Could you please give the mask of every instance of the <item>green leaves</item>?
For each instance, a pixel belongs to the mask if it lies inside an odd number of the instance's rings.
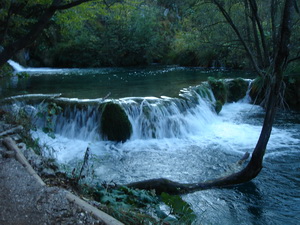
[[[188,203],[183,200],[182,199],[180,196],[174,195],[170,195],[166,193],[162,193],[161,196],[162,201],[167,205],[170,207],[170,213],[175,216],[175,217],[180,224],[191,224],[196,218],[196,216]],[[169,222],[173,220],[172,217],[168,217],[164,220]]]
[[[38,109],[36,116],[43,119],[44,121],[44,127],[42,128],[43,132],[48,134],[51,138],[55,138],[54,132],[55,128],[55,124],[54,119],[62,110],[62,108],[55,103],[49,103],[45,108],[44,105],[41,105]]]

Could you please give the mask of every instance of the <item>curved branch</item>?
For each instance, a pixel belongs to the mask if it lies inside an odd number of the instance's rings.
[[[176,182],[163,178],[146,180],[144,181],[136,182],[125,185],[130,188],[134,188],[148,190],[155,190],[158,195],[164,192],[175,195],[180,194],[184,194],[207,189],[213,188],[224,187],[237,184],[243,183],[251,180],[257,176],[261,169],[261,167],[258,169],[253,169],[255,166],[251,160],[247,167],[240,171],[239,172],[210,181],[195,183],[182,183]],[[248,151],[236,164],[241,165],[249,156]]]

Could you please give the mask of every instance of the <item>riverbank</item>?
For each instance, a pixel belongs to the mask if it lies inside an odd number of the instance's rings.
[[[22,130],[21,126],[14,127],[1,121],[0,128],[0,175],[1,179],[0,188],[0,224],[123,224],[118,221],[85,202],[61,187],[51,186],[46,185],[31,167],[21,151],[13,139],[20,141],[20,135],[15,132]],[[23,143],[19,143],[19,146],[27,146]]]

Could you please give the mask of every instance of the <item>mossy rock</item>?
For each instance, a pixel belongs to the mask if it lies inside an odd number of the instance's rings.
[[[222,80],[220,80],[210,77],[208,78],[208,82],[210,86],[216,100],[217,101],[221,101],[219,102],[223,105],[226,103],[227,99],[227,88],[225,82]]]
[[[255,104],[260,105],[264,99],[264,95],[266,90],[264,78],[260,77],[258,77],[254,79],[254,80],[251,84],[250,90],[249,94],[251,98],[254,103]]]
[[[228,93],[227,100],[229,102],[236,102],[243,98],[246,94],[248,89],[248,82],[241,78],[236,78],[238,79],[234,79],[227,82]]]
[[[118,104],[111,102],[109,102],[104,105],[102,113],[101,122],[101,130],[104,137],[111,141],[124,142],[129,139],[132,133],[132,126],[128,118],[128,117],[122,107]]]
[[[222,109],[222,105],[223,105],[219,100],[215,102],[215,110],[218,115],[221,111]]]

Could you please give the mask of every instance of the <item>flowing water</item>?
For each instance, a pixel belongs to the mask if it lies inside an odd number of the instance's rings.
[[[21,94],[32,94],[41,93],[45,94],[54,93],[62,93],[63,96],[71,98],[90,99],[105,97],[110,93],[109,98],[135,97],[156,96],[154,97],[167,96],[178,96],[178,91],[189,86],[197,85],[202,81],[206,80],[208,76],[232,78],[239,77],[254,77],[249,73],[234,71],[206,70],[199,68],[192,68],[156,66],[144,68],[112,68],[90,69],[61,69],[39,68],[25,68],[12,61],[8,61],[16,68],[16,73],[21,72],[26,72],[30,77],[24,77],[16,76],[0,80],[0,93],[3,96],[9,96]]]
[[[141,83],[145,75],[145,80],[152,79],[153,86],[147,86],[150,90],[144,91],[146,83],[142,85],[140,92],[129,92],[126,96],[126,87],[121,88],[124,83],[120,81],[119,91],[114,101],[122,105],[128,116],[133,127],[133,133],[130,139],[124,143],[116,143],[103,140],[99,134],[100,117],[99,106],[103,101],[84,100],[87,107],[80,107],[73,104],[65,108],[64,112],[55,118],[56,125],[55,130],[56,139],[52,139],[40,130],[33,132],[34,137],[39,138],[41,142],[56,149],[54,155],[60,163],[74,166],[83,159],[86,147],[90,147],[93,158],[92,162],[95,174],[94,182],[111,181],[121,184],[147,179],[164,177],[179,182],[194,182],[207,180],[227,174],[238,169],[236,162],[248,151],[252,152],[260,133],[264,112],[261,107],[250,104],[247,97],[236,103],[226,104],[218,116],[214,111],[212,105],[214,98],[211,92],[204,84],[197,86],[205,77],[214,75],[214,72],[181,68],[154,69],[137,69],[135,78]],[[264,162],[264,167],[259,176],[251,182],[233,188],[215,189],[197,192],[182,196],[192,207],[198,217],[196,224],[299,224],[300,214],[300,114],[295,112],[280,112],[277,117],[267,149]],[[178,81],[177,90],[180,90],[180,98],[160,97],[146,97],[153,87],[158,86],[163,78],[170,76],[168,82],[157,89],[173,85],[177,73],[184,74],[186,69],[192,80]],[[35,88],[31,93],[52,93],[61,92],[68,97],[77,97],[98,98],[104,96],[107,91],[98,96],[91,86],[88,93],[68,93],[68,89],[41,89]],[[110,74],[94,76],[103,76],[106,80],[119,72],[118,78],[125,77],[130,73],[135,74],[133,69],[111,69]],[[50,75],[32,75],[41,79],[45,79],[44,85],[55,76],[59,77],[68,76],[66,71],[62,70],[56,76],[53,70]],[[152,96],[166,95],[171,96],[176,95],[157,91]],[[9,93],[19,94],[27,88],[22,88]],[[83,71],[80,77],[91,76]],[[229,74],[218,72],[218,76],[225,76]],[[136,88],[133,80],[130,87]],[[72,102],[72,99],[65,98],[65,101]],[[25,106],[19,103],[15,107]],[[156,80],[150,76],[157,76]],[[74,82],[74,86],[81,87]],[[38,107],[34,105],[32,111]],[[170,74],[175,73],[174,78]]]

